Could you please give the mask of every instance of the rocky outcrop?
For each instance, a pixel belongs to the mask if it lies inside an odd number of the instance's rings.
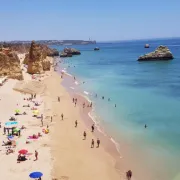
[[[144,55],[139,57],[138,60],[139,61],[150,61],[165,60],[172,60],[174,58],[172,54],[168,48],[169,47],[163,46],[159,46],[155,51]]]
[[[20,60],[15,52],[11,51],[10,52],[8,51],[3,52],[1,49],[0,54],[0,76],[8,76],[10,78],[15,79],[22,80],[23,78],[22,72],[20,66]]]
[[[80,55],[81,54],[79,50],[72,48],[66,48],[61,52],[60,57],[72,57],[74,55]]]

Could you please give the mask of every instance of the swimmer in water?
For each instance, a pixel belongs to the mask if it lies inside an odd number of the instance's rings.
[[[116,108],[116,103],[115,106]]]
[[[144,127],[147,128],[147,127],[146,123]]]
[[[110,98],[108,98],[108,101],[110,101]]]

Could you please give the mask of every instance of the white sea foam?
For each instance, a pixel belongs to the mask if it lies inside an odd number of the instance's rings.
[[[115,144],[115,146],[118,152],[120,153],[120,147],[119,143],[117,143],[111,136],[110,140],[114,143],[112,144]],[[119,157],[122,158],[122,156]]]
[[[76,80],[75,83],[77,86],[79,84]]]
[[[84,91],[84,94],[88,95],[89,93],[90,92]]]
[[[72,89],[76,89],[74,87],[70,87]]]

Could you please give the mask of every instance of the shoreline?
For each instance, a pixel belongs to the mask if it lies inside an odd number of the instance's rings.
[[[63,179],[63,178],[67,179],[71,178],[76,179],[92,179],[91,175],[93,172],[97,175],[93,179],[106,179],[108,180],[112,178],[115,179],[124,179],[122,173],[121,175],[115,170],[114,165],[115,161],[104,149],[100,144],[100,148],[94,148],[94,150],[90,147],[91,143],[91,138],[94,138],[96,143],[95,136],[87,127],[81,117],[79,112],[81,108],[73,106],[72,100],[70,95],[64,87],[60,84],[61,82],[60,76],[56,72],[52,72],[52,76],[46,79],[44,83],[49,85],[48,87],[53,99],[59,95],[61,99],[59,103],[54,101],[53,106],[53,110],[56,115],[53,119],[53,123],[57,125],[52,127],[52,132],[51,139],[52,155],[54,160],[53,177]],[[87,133],[87,140],[82,141],[84,129]],[[75,119],[78,119],[78,126],[76,129],[74,126]],[[61,113],[63,113],[65,119],[61,121]],[[56,85],[56,90],[53,85],[57,84],[58,82],[60,86]],[[71,114],[66,114],[70,111],[67,109],[71,109]],[[59,139],[62,143],[57,143]],[[66,168],[72,166],[75,168]],[[97,165],[97,168],[93,167]],[[89,169],[91,171],[86,171]],[[81,162],[80,164],[77,162]],[[79,165],[79,167],[76,166]]]

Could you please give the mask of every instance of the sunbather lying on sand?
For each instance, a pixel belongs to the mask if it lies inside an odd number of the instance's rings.
[[[23,112],[23,115],[27,115],[27,113],[25,112]]]
[[[10,140],[9,140],[6,142],[3,141],[3,145],[1,146],[11,146],[12,145],[12,141]]]
[[[12,121],[16,121],[16,118],[12,116],[11,116],[9,120]]]
[[[28,105],[23,105],[23,107],[30,107],[29,103]]]
[[[8,150],[7,148],[6,155],[8,155],[11,153],[14,153],[14,150],[9,148]]]
[[[22,161],[26,161],[27,160],[25,156],[21,156],[21,154],[19,154],[17,159],[17,163],[20,163]]]

